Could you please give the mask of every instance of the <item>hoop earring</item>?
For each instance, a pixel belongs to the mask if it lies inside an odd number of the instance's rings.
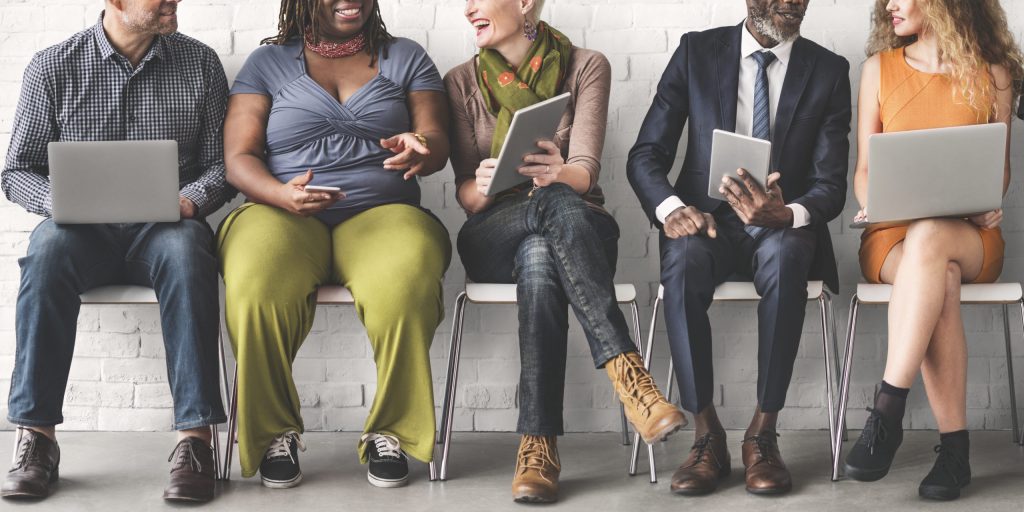
[[[523,32],[525,38],[532,42],[536,40],[538,32],[537,26],[532,23],[529,19],[524,20]]]

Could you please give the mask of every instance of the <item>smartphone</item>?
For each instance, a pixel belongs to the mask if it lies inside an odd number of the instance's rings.
[[[337,193],[341,191],[340,187],[330,186],[307,185],[304,188],[305,191],[310,192],[322,192]]]

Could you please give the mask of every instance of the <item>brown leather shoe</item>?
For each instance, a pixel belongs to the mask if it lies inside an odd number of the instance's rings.
[[[188,437],[177,444],[168,461],[173,461],[170,473],[170,481],[163,494],[163,500],[179,502],[208,502],[214,498],[215,479],[214,474],[214,460],[212,448],[204,441],[195,437]]]
[[[721,481],[731,473],[731,458],[727,449],[725,432],[707,432],[696,439],[685,462],[673,474],[670,488],[673,493],[681,495],[703,495],[713,492]]]
[[[782,494],[791,490],[792,486],[791,476],[782,459],[778,447],[777,440],[778,434],[773,431],[763,431],[758,434],[750,436],[743,440],[742,447],[742,459],[746,469],[745,478],[747,491],[754,494]]]
[[[620,355],[607,362],[605,368],[622,403],[627,417],[635,429],[647,443],[663,440],[687,424],[687,420],[680,409],[667,401],[665,397],[655,384],[649,373],[645,368],[639,354],[635,352],[628,352]]]
[[[58,468],[60,456],[59,447],[55,441],[40,433],[29,429],[23,429],[23,434],[17,449],[17,454],[14,464],[8,473],[0,490],[0,497],[11,499],[38,499],[48,497],[50,490],[50,485],[58,480]]]
[[[557,451],[556,436],[543,436],[523,435],[520,444],[512,487],[513,498],[515,502],[526,503],[550,503],[558,500],[558,480],[560,472],[560,463]]]

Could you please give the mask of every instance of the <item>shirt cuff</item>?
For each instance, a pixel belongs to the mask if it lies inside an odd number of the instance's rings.
[[[686,207],[685,203],[677,196],[673,195],[665,199],[655,210],[655,216],[660,223],[664,224],[669,214],[681,207]]]
[[[195,205],[195,218],[203,217],[210,212],[204,211],[207,209],[209,201],[206,195],[201,192],[196,190],[190,184],[178,191],[180,196],[190,200]]]
[[[811,220],[809,211],[803,205],[796,203],[785,205],[793,212],[793,228],[800,228],[809,225]]]

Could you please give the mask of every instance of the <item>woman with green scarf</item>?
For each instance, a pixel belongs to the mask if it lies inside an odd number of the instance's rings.
[[[569,305],[584,328],[596,368],[605,368],[634,428],[649,442],[662,439],[687,423],[680,410],[666,401],[643,366],[615,297],[613,278],[616,266],[619,229],[613,217],[602,207],[604,200],[598,181],[606,125],[611,72],[607,59],[601,53],[574,47],[566,36],[538,19],[542,0],[467,0],[464,14],[475,30],[479,53],[444,77],[452,114],[452,160],[456,177],[457,199],[470,217],[458,235],[458,250],[469,278],[475,282],[515,283],[517,287],[521,365],[518,432],[522,435],[513,483],[513,500],[520,502],[551,502],[557,499],[560,466],[555,437],[563,433],[562,409],[564,390]],[[539,142],[537,154],[526,156],[520,169],[525,184],[488,198],[485,194],[514,111],[568,91],[572,98],[553,139]]]

